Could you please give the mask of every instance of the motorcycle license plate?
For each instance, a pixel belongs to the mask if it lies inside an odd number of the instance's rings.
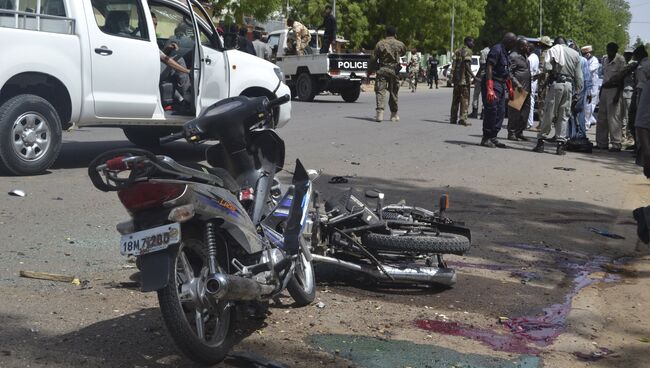
[[[170,224],[121,236],[120,247],[120,253],[123,255],[141,255],[166,249],[170,245],[180,242],[181,238],[181,228],[179,222]]]

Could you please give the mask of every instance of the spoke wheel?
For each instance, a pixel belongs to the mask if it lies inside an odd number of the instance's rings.
[[[209,274],[207,258],[202,241],[190,238],[181,243],[175,255],[168,285],[163,289],[159,290],[158,294],[161,311],[164,320],[170,333],[182,352],[190,358],[200,363],[207,364],[214,364],[223,360],[232,344],[235,320],[234,315],[234,308],[226,301],[216,300],[207,294],[205,288],[205,281]]]

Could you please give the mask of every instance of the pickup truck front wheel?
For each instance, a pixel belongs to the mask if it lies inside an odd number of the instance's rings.
[[[24,94],[13,97],[0,106],[0,169],[8,174],[19,175],[32,175],[44,172],[54,163],[60,151],[62,142],[62,130],[60,118],[52,105],[46,100],[39,96],[28,94]]]
[[[302,72],[298,77],[296,83],[296,87],[298,98],[302,101],[309,102],[313,101],[316,94],[315,87],[315,82],[311,75],[306,72]]]

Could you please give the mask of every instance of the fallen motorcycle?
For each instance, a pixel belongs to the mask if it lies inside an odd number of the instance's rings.
[[[373,280],[383,283],[407,284],[424,286],[441,285],[449,287],[456,283],[456,272],[447,266],[443,258],[444,254],[462,255],[469,251],[471,246],[471,233],[469,229],[451,220],[444,214],[448,206],[448,197],[444,194],[440,200],[440,210],[432,211],[418,207],[408,206],[403,203],[384,205],[384,194],[376,191],[368,191],[365,196],[377,199],[377,208],[373,209],[356,197],[352,189],[325,202],[324,209],[316,203],[310,217],[305,235],[310,237],[314,262],[320,262],[340,267],[369,276]]]
[[[233,97],[219,102],[204,111],[200,116],[185,124],[182,131],[161,139],[161,144],[184,138],[189,143],[220,141],[206,150],[206,158],[211,167],[196,164],[182,165],[168,157],[133,148],[120,149],[102,154],[90,164],[89,175],[94,185],[102,191],[115,191],[132,218],[116,227],[121,234],[120,253],[126,256],[133,255],[141,272],[141,288],[143,292],[157,291],[161,313],[170,334],[182,352],[201,364],[213,364],[223,360],[234,343],[234,335],[240,320],[266,309],[270,299],[287,289],[297,304],[304,307],[315,299],[315,282],[308,243],[304,239],[303,231],[312,198],[312,184],[304,167],[297,160],[292,184],[282,194],[274,177],[284,164],[284,143],[274,130],[272,109],[290,100],[289,95],[270,101],[265,97]]]

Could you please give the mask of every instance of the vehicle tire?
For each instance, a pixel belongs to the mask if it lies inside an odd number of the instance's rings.
[[[467,237],[460,235],[448,233],[441,233],[437,234],[433,232],[429,234],[413,235],[390,235],[374,233],[366,233],[362,238],[363,245],[370,249],[381,251],[402,251],[428,253],[451,254],[462,255],[470,250],[471,244]]]
[[[44,172],[54,163],[60,152],[62,141],[62,133],[61,122],[57,112],[48,101],[39,96],[28,94],[24,94],[13,97],[0,106],[0,170],[12,175],[32,175]]]
[[[122,128],[125,135],[130,142],[136,145],[144,147],[153,148],[160,146],[160,138],[175,132],[179,129],[164,128],[148,126],[139,126],[135,127],[126,127]]]
[[[224,301],[218,301],[215,306],[207,302],[208,298],[199,294],[205,289],[191,287],[192,284],[200,285],[209,272],[207,257],[203,241],[196,238],[187,238],[175,249],[168,285],[164,288],[157,291],[161,313],[167,329],[178,347],[189,358],[201,364],[212,365],[221,362],[234,344],[236,325],[235,308],[230,306]]]
[[[361,86],[359,85],[355,85],[352,87],[348,88],[341,91],[341,96],[345,102],[352,103],[357,101],[360,95],[361,91]]]
[[[296,84],[296,91],[298,98],[302,101],[309,102],[313,101],[316,94],[314,81],[310,74],[306,72],[302,72],[298,77]]]
[[[287,285],[287,289],[289,293],[294,300],[297,306],[305,306],[311,304],[315,299],[316,291],[315,278],[315,274],[312,262],[308,261],[303,253],[300,253],[299,260],[296,264],[296,267],[294,271],[294,275]]]

